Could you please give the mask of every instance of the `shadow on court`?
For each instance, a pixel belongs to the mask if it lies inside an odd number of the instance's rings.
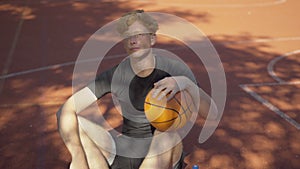
[[[0,109],[2,113],[0,120],[0,149],[1,157],[0,168],[14,169],[18,168],[27,169],[37,168],[42,169],[60,169],[67,168],[71,158],[57,131],[55,114],[59,107],[72,92],[72,79],[74,63],[83,45],[92,34],[102,26],[118,17],[124,13],[133,10],[126,2],[118,2],[104,1],[100,3],[96,1],[83,2],[67,1],[62,2],[58,1],[26,2],[13,2],[3,1],[0,5],[0,17],[3,24],[0,29],[3,36],[0,40],[1,45],[0,58],[4,61],[0,63],[1,70],[8,64],[9,69],[7,73],[1,75],[11,75],[13,76],[0,79],[5,84],[0,94]],[[197,163],[204,169],[230,168],[261,169],[286,168],[295,169],[300,167],[300,138],[299,131],[241,90],[238,85],[248,83],[275,82],[268,74],[267,67],[269,61],[280,54],[267,52],[271,47],[264,43],[236,43],[264,37],[255,37],[248,33],[238,36],[231,36],[209,37],[219,54],[225,70],[227,81],[227,100],[223,117],[216,131],[210,139],[202,144],[196,142],[205,119],[198,118],[196,124],[184,140],[185,151],[189,153],[185,160],[188,168]],[[159,41],[156,47],[168,50],[181,57],[191,68],[195,73],[200,85],[206,92],[210,93],[210,84],[207,72],[213,70],[207,70],[195,54],[180,42],[174,40],[170,41]],[[108,95],[99,101],[99,106],[108,122],[114,127],[120,129],[121,120]],[[99,72],[118,63],[124,58],[124,51],[121,44],[117,44],[107,55],[100,66]],[[196,16],[201,21],[209,23],[212,16],[204,13]],[[14,42],[16,31],[20,25],[22,28],[13,50],[11,46]],[[173,14],[182,17],[190,17],[194,14],[188,11]],[[45,68],[20,75],[13,73],[28,70],[34,70],[38,68]],[[88,79],[92,78],[91,74],[83,74],[82,79]],[[284,93],[276,93],[277,98],[284,97]],[[8,56],[12,58],[12,62],[7,62]],[[159,12],[171,12],[171,9]],[[291,105],[290,110],[297,109]],[[82,80],[81,86],[87,81]],[[94,115],[96,120],[100,115]],[[121,57],[109,58],[116,55]],[[20,23],[23,18],[24,23]]]

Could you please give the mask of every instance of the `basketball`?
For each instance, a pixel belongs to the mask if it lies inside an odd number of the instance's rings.
[[[184,90],[177,93],[173,98],[168,101],[167,102],[167,97],[164,97],[160,100],[157,99],[152,97],[153,90],[151,90],[147,95],[145,100],[144,107],[145,113],[147,118],[153,127],[154,126],[157,130],[162,131],[170,131],[179,129],[183,127],[191,117],[192,113],[195,108],[192,99],[190,95],[187,91]]]

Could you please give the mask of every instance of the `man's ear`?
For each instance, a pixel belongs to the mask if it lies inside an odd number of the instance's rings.
[[[151,34],[150,38],[151,42],[151,46],[153,46],[156,42],[156,34]]]

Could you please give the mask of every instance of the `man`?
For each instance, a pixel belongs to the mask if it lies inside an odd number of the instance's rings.
[[[152,17],[141,10],[128,13],[119,19],[117,29],[123,38],[124,47],[129,56],[123,61],[110,69],[99,74],[95,80],[82,89],[72,95],[61,108],[57,114],[59,131],[63,140],[71,154],[72,158],[70,169],[110,169],[139,169],[163,169],[174,168],[178,169],[182,167],[182,146],[179,135],[174,132],[167,132],[162,135],[162,133],[154,129],[147,120],[143,108],[145,97],[151,89],[154,89],[153,97],[160,99],[168,94],[169,99],[173,97],[177,92],[184,90],[189,92],[198,108],[201,115],[207,116],[210,104],[210,98],[196,85],[196,81],[192,73],[188,67],[179,60],[161,56],[157,56],[153,53],[151,48],[156,42],[156,36],[155,34],[158,29],[158,25]],[[107,146],[111,146],[116,145],[117,153],[115,157],[111,153],[96,145],[78,123],[77,113],[105,95],[107,93],[112,93],[120,104],[123,117],[123,122],[122,135],[111,142],[107,141],[107,133],[103,134],[99,133]],[[124,155],[123,151],[131,151],[128,156]],[[174,145],[170,149],[162,150],[170,145]],[[132,141],[126,142],[126,138],[133,138]]]

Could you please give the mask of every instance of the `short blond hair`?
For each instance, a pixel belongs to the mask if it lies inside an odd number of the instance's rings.
[[[158,24],[156,20],[142,10],[135,10],[135,11],[124,14],[118,21],[117,24],[117,31],[122,35],[127,31],[129,26],[131,25],[136,21],[138,21],[146,27],[150,32],[155,34],[158,29]]]

